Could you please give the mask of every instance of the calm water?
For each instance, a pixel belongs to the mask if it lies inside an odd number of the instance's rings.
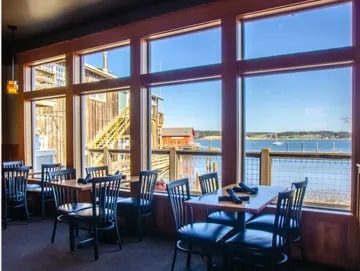
[[[350,153],[351,149],[351,140],[294,140],[280,141],[285,143],[281,145],[274,145],[275,140],[245,140],[245,151],[259,151],[264,148],[269,148],[273,151],[292,151],[323,152],[341,152]],[[194,141],[199,144],[201,149],[205,150],[209,149],[209,146],[213,148],[220,148],[221,144],[220,140],[215,140],[211,141],[200,139]]]
[[[319,159],[273,158],[272,163],[272,184],[289,187],[292,181],[300,181],[307,177],[309,178],[309,185],[306,200],[311,203],[318,203],[333,204],[348,207],[350,202],[350,174],[351,164],[349,159],[343,159],[339,160],[331,159]],[[259,151],[263,148],[269,148],[273,151],[292,152],[301,152],[350,153],[351,149],[351,144],[350,140],[290,140],[286,141],[281,145],[273,145],[274,140],[246,140],[245,151]],[[196,189],[196,175],[203,174],[210,171],[214,171],[221,172],[221,156],[182,156],[179,160],[179,173],[180,177],[189,177],[193,188]],[[245,158],[245,181],[255,185],[259,183],[259,158]],[[220,140],[215,140],[210,142],[207,140],[195,140],[200,146],[201,150],[208,150],[210,145],[211,148],[220,148]]]

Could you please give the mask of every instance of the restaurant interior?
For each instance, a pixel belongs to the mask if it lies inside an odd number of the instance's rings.
[[[202,0],[120,0],[114,1],[92,0],[64,1],[2,0],[1,185],[1,270],[314,270],[360,270],[360,0],[278,0],[274,1]]]

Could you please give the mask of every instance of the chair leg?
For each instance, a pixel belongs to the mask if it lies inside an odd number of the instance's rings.
[[[118,225],[118,221],[116,216],[115,219],[115,229],[117,236],[118,241],[119,249],[122,250],[122,244],[120,235]]]
[[[44,192],[42,192],[41,195],[41,211],[42,221],[44,221],[45,217],[45,201]]]
[[[4,225],[4,229],[8,228],[7,227],[7,216],[8,210],[7,209],[7,205],[5,202],[4,207],[4,223],[3,221]]]
[[[55,215],[54,223],[53,228],[52,236],[51,241],[51,243],[54,243],[56,230],[57,228],[57,221],[58,223],[57,215]]]
[[[30,223],[30,218],[27,204],[27,200],[25,197],[24,210],[25,208],[25,213],[28,223],[29,225]]]
[[[177,252],[177,243],[175,243],[175,246],[174,253],[172,262],[171,271],[175,270],[174,269],[176,260]]]
[[[75,224],[75,236],[78,236],[79,234],[79,224],[77,221]]]
[[[212,252],[208,253],[207,258],[207,271],[211,271],[212,269],[212,253],[210,253]]]
[[[98,232],[97,227],[95,224],[94,231],[94,254],[95,260],[98,260],[99,256],[98,249]]]
[[[191,260],[191,252],[188,252],[187,253],[186,268],[190,268]],[[190,244],[188,248],[189,248],[190,251],[192,250],[192,245]]]
[[[75,251],[75,223],[72,221],[70,221],[69,224],[69,235],[70,247],[70,251],[73,252]]]
[[[139,242],[142,241],[143,237],[142,226],[142,217],[139,213],[138,215],[137,218],[137,222],[138,238]]]

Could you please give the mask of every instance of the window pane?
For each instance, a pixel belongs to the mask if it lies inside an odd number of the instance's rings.
[[[244,23],[244,38],[245,54],[244,58],[247,59],[286,54],[326,49],[343,47],[352,45],[351,12],[351,3],[339,5],[313,10],[295,13],[251,21]]]
[[[99,81],[107,79],[111,79],[130,76],[130,46],[125,46],[117,48],[94,53],[83,55],[82,78],[82,82],[90,82]]]
[[[149,41],[150,55],[150,72],[157,72],[176,69],[220,63],[221,61],[221,29],[218,27],[196,32],[190,33]]]
[[[66,75],[65,60],[60,60],[60,61],[43,64],[32,67],[32,89],[35,90],[45,89],[66,86]]]
[[[300,181],[308,176],[309,184],[305,200],[308,205],[323,205],[350,209],[351,167],[351,96],[352,72],[351,68],[339,68],[323,70],[250,77],[245,79],[245,93],[246,139],[245,180],[251,184],[258,184],[261,177],[259,172],[260,154],[270,150],[271,168],[271,184],[289,187],[291,182]]]
[[[114,173],[119,170],[122,174],[130,174],[130,138],[129,129],[130,125],[129,106],[129,90],[118,91],[85,95],[82,97],[83,119],[84,126],[83,129],[84,155],[83,159],[85,167],[105,165],[109,166],[110,173]]]
[[[217,171],[221,177],[221,81],[208,81],[210,82],[192,83],[152,88],[151,91],[151,132],[152,154],[152,168],[160,170],[159,178],[160,182],[167,182],[170,180],[187,177],[190,181],[190,186],[193,191],[200,191],[197,175],[203,174],[208,172]],[[157,190],[165,190],[165,185],[158,184]]]
[[[41,164],[58,163],[65,165],[66,159],[66,131],[65,108],[65,98],[58,98],[56,99],[49,99],[33,102],[34,116],[34,127],[33,125],[34,133],[34,150],[33,154],[35,162],[33,166],[35,171],[41,171]]]

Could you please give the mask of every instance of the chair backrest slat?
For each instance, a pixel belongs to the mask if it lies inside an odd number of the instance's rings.
[[[274,227],[273,238],[273,244],[272,244],[274,248],[279,247],[283,247],[286,241],[287,235],[289,232],[289,226],[291,216],[294,193],[294,190],[289,190],[284,192],[280,192],[278,195],[277,206],[276,210]]]
[[[58,207],[61,205],[69,203],[75,203],[77,202],[77,198],[75,189],[72,189],[55,185],[52,185],[52,189],[54,197],[55,202],[55,206]],[[77,178],[76,177],[76,170],[72,168],[68,169],[66,169],[55,171],[51,171],[48,173],[50,177],[50,181],[51,183],[56,182],[65,182],[69,180]]]
[[[53,164],[42,164],[41,167],[41,179],[42,187],[49,187],[50,185],[50,177],[49,172],[57,171],[61,170],[61,164],[59,163],[55,163]]]
[[[171,181],[167,186],[167,189],[170,202],[172,209],[173,216],[176,229],[178,229],[184,225],[192,222],[193,217],[192,213],[192,209],[186,208],[184,201],[191,199],[190,194],[189,180],[186,178],[175,181]]]
[[[30,167],[24,166],[19,167],[15,167],[3,168],[2,173],[3,195],[6,200],[16,202],[25,202],[26,198],[28,175]]]
[[[292,221],[293,225],[291,225],[293,229],[298,229],[296,230],[300,231],[301,221],[302,208],[305,194],[308,183],[308,178],[305,178],[305,180],[300,182],[296,182],[292,183],[292,188],[295,189],[295,193],[293,202],[292,213]]]
[[[156,170],[150,170],[148,171],[140,171],[139,177],[138,188],[138,194],[137,198],[138,202],[138,206],[141,208],[141,212],[149,212],[151,211],[154,193],[156,181],[157,181],[158,171]]]
[[[214,173],[210,173],[202,175],[199,176],[199,180],[201,189],[201,192],[203,195],[215,192],[219,189],[219,185],[217,172],[212,172]]]
[[[104,165],[106,166],[99,166],[89,167],[85,168],[86,174],[86,175],[90,175],[91,178],[103,177],[109,175],[109,173],[108,166]]]
[[[110,221],[116,219],[117,201],[119,194],[122,177],[121,173],[116,175],[112,176],[97,177],[92,179],[92,206],[93,216],[98,216],[99,222],[103,222]]]
[[[10,168],[20,167],[24,166],[24,162],[20,160],[16,160],[18,161],[8,161],[2,162],[2,167],[3,169]]]

